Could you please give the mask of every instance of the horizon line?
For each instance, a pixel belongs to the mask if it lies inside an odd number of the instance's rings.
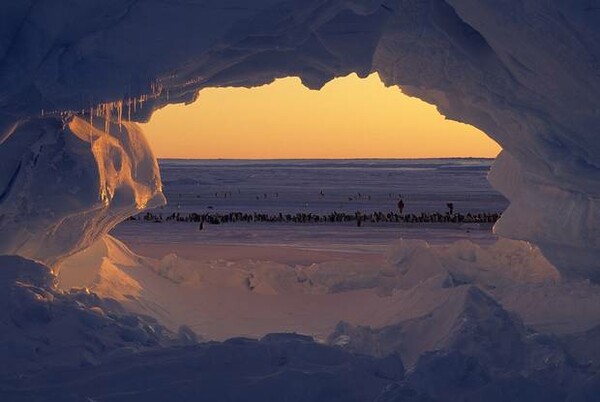
[[[449,156],[447,157],[374,157],[354,158],[350,157],[346,158],[273,158],[212,158],[192,157],[188,158],[184,157],[157,157],[156,160],[192,160],[215,161],[281,161],[285,160],[292,161],[296,161],[329,160],[334,161],[363,160],[445,160],[460,160],[483,159],[495,160],[498,157],[480,156],[468,156],[470,157],[458,156],[455,157]]]

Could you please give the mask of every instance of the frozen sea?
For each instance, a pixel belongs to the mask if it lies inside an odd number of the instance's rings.
[[[457,212],[501,212],[508,206],[507,200],[490,186],[486,178],[493,160],[489,159],[283,160],[166,160],[160,161],[164,191],[169,204],[155,212],[167,215],[173,212],[199,213],[255,212],[272,214],[306,212],[317,213],[371,211],[396,212],[399,198],[404,199],[405,213],[446,212],[446,203],[452,202]],[[285,253],[285,247],[307,253],[309,259],[317,256],[316,252],[367,254],[381,255],[393,241],[402,238],[424,239],[433,244],[445,244],[466,238],[482,244],[496,240],[490,225],[398,224],[376,224],[368,222],[359,228],[352,224],[306,224],[242,223],[207,226],[200,232],[196,224],[135,222],[127,221],[118,226],[112,233],[138,251],[158,258],[172,251],[196,259],[198,255],[189,255],[191,249],[206,256],[231,258],[241,250],[237,247],[234,251],[227,246],[252,246],[252,251],[239,257],[270,258],[272,253],[290,257],[285,262],[298,262],[298,253]]]
[[[161,160],[160,164],[165,193],[169,204],[165,209],[189,212],[209,212],[254,211],[266,213],[326,212],[337,211],[395,211],[398,198],[402,197],[405,203],[405,213],[414,213],[440,211],[445,213],[446,203],[452,202],[458,212],[500,212],[507,207],[507,200],[492,189],[486,178],[493,159],[403,159],[362,160]]]

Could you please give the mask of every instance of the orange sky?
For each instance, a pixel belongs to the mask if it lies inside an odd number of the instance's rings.
[[[432,157],[495,157],[500,150],[499,146],[480,131],[468,125],[446,120],[430,105],[405,95],[397,88],[385,88],[375,74],[364,80],[352,75],[329,82],[321,91],[311,91],[302,86],[298,78],[281,79],[269,85],[252,89],[236,88],[214,88],[203,90],[195,103],[187,106],[177,105],[167,107],[155,113],[151,121],[143,126],[156,155],[161,158],[233,158],[256,159],[299,158],[409,158]]]

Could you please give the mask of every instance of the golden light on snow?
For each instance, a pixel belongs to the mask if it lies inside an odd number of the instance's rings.
[[[144,128],[149,142],[159,157],[196,158],[309,158],[463,157],[474,156],[495,157],[501,148],[496,143],[480,131],[471,126],[447,120],[431,105],[405,95],[397,88],[385,88],[376,75],[363,79],[351,75],[331,82],[319,91],[312,91],[304,87],[297,78],[280,79],[270,85],[251,89],[239,88],[214,88],[203,90],[195,103],[189,106],[177,105],[158,111]]]

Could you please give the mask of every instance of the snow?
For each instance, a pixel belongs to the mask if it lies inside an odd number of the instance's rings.
[[[314,262],[305,262],[294,254],[302,253],[302,248],[288,245],[282,255],[271,255],[272,260],[252,259],[253,248],[262,248],[260,244],[236,250],[240,246],[232,245],[220,248],[216,255],[241,254],[239,258],[228,260],[212,258],[205,247],[190,260],[171,253],[155,258],[136,256],[121,242],[111,237],[106,237],[91,248],[71,257],[58,267],[59,286],[65,289],[72,287],[86,287],[102,296],[114,298],[133,311],[153,316],[174,331],[181,325],[187,325],[206,339],[221,340],[240,335],[259,337],[271,332],[301,332],[325,340],[340,321],[380,328],[387,325],[419,317],[445,304],[469,287],[474,285],[483,290],[507,310],[520,316],[527,326],[542,332],[566,334],[586,331],[600,324],[600,292],[598,287],[585,281],[562,281],[554,267],[549,264],[536,248],[522,242],[502,240],[484,247],[467,241],[433,246],[422,240],[400,240],[389,248],[386,259],[359,252],[330,254],[325,252]],[[195,244],[187,244],[189,249],[196,250]],[[152,243],[145,250],[156,248]],[[321,250],[327,251],[324,243]]]
[[[596,72],[599,33],[593,11],[580,3],[518,2],[497,4],[459,1],[425,3],[416,1],[390,5],[375,1],[294,1],[284,6],[274,0],[253,1],[251,5],[235,0],[216,3],[197,0],[183,3],[140,1],[132,3],[96,1],[75,5],[65,0],[55,4],[1,5],[2,15],[8,15],[0,40],[1,67],[0,138],[27,137],[19,127],[24,121],[64,113],[77,114],[88,121],[101,111],[96,119],[109,121],[115,104],[114,123],[124,116],[123,107],[134,101],[133,121],[146,121],[154,110],[167,104],[192,101],[202,88],[220,86],[253,86],[269,82],[278,77],[297,75],[311,88],[318,88],[333,78],[355,72],[363,76],[376,71],[387,85],[398,85],[407,93],[433,103],[447,117],[477,126],[498,141],[504,150],[493,172],[493,182],[514,203],[497,228],[502,236],[534,242],[564,275],[597,280],[596,263],[600,247],[597,243],[600,221],[597,212],[599,149],[594,133],[597,125],[596,101],[600,88]],[[107,220],[93,237],[97,239],[114,222]],[[80,248],[69,246],[65,254]]]
[[[593,8],[586,8],[585,2],[468,2],[457,0],[431,3],[412,1],[389,5],[381,1],[334,0],[298,0],[283,4],[275,0],[209,2],[93,1],[75,5],[66,0],[51,5],[34,3],[2,4],[0,12],[7,17],[0,34],[1,71],[0,138],[27,137],[19,128],[24,121],[63,114],[77,114],[85,120],[117,120],[131,114],[132,121],[146,121],[154,110],[168,104],[193,101],[202,88],[220,86],[257,86],[285,76],[299,76],[310,88],[318,88],[331,79],[354,72],[363,77],[376,71],[387,85],[399,85],[404,92],[435,104],[446,117],[476,126],[498,141],[504,150],[493,172],[493,182],[514,203],[497,228],[501,236],[534,242],[565,276],[597,280],[596,263],[600,248],[597,233],[600,221],[596,205],[599,190],[598,173],[600,149],[594,134],[597,123],[596,103],[600,89],[597,71],[598,31]],[[94,234],[95,240],[114,222],[107,220]],[[63,254],[82,248],[72,243]],[[93,239],[79,239],[85,245]],[[21,255],[36,256],[33,251]]]
[[[56,278],[46,266],[17,257],[3,257],[0,263],[6,315],[2,335],[12,345],[6,372],[0,372],[0,395],[9,400],[98,400],[163,400],[167,394],[182,400],[195,400],[200,395],[211,400],[271,400],[275,397],[293,401],[353,400],[437,400],[441,401],[513,398],[517,400],[564,400],[593,394],[595,373],[599,366],[597,352],[600,290],[588,283],[588,294],[578,295],[571,290],[586,283],[563,281],[536,249],[521,242],[505,240],[482,246],[466,242],[433,246],[423,241],[401,240],[390,249],[384,266],[335,261],[293,267],[274,261],[190,261],[172,254],[158,260],[133,254],[121,241],[105,235],[97,244],[64,260],[57,268]],[[540,328],[521,318],[522,312],[533,313],[557,296],[570,313],[555,312],[553,318],[562,331]],[[507,306],[503,294],[513,291],[527,294],[529,286],[544,288],[549,293],[533,306],[529,303]],[[585,328],[564,321],[586,306],[597,311],[587,311]],[[418,262],[436,262],[436,270],[418,270]],[[455,265],[457,257],[470,263],[464,273]],[[223,342],[195,342],[201,338]],[[86,290],[66,290],[76,285]]]
[[[5,379],[61,367],[83,367],[97,364],[104,358],[114,355],[129,355],[136,351],[146,350],[154,347],[179,344],[177,335],[167,330],[151,318],[138,316],[125,312],[119,304],[108,299],[102,299],[88,291],[59,292],[55,287],[56,279],[49,268],[41,264],[15,256],[1,256],[0,261],[0,346],[0,352],[3,363],[0,369],[0,378]]]
[[[236,338],[220,344],[210,343],[184,348],[157,350],[137,355],[136,360],[128,357],[114,359],[101,366],[79,369],[77,373],[70,370],[61,370],[6,382],[11,388],[3,394],[12,401],[39,399],[51,401],[106,400],[115,401],[160,401],[174,398],[180,401],[192,401],[200,399],[210,401],[286,401],[295,402],[342,401],[357,402],[374,400],[386,386],[402,379],[404,372],[402,364],[398,358],[392,357],[381,359],[365,356],[357,356],[313,342],[310,338],[288,334],[273,334],[258,340]],[[68,391],[60,387],[68,383]],[[69,380],[75,375],[77,381]]]
[[[401,197],[405,204],[404,213],[417,214],[424,212],[447,212],[446,202],[454,202],[455,212],[486,212],[497,213],[505,210],[509,202],[492,188],[486,178],[493,159],[458,159],[417,159],[389,160],[385,159],[307,160],[181,160],[163,159],[159,160],[165,196],[169,203],[158,211],[165,216],[173,212],[224,213],[234,211],[267,213],[272,215],[302,212],[309,213],[328,214],[334,211],[354,214],[358,210],[365,212],[398,212],[397,203]]]
[[[0,254],[0,281],[1,349],[0,392],[5,400],[165,400],[197,400],[200,395],[213,400],[379,400],[593,400],[598,391],[599,244],[600,143],[597,139],[598,120],[600,32],[596,7],[589,1],[433,1],[313,0],[137,1],[105,0],[36,2],[25,0],[0,3]],[[284,76],[300,76],[305,85],[317,89],[331,79],[354,72],[363,77],[376,71],[384,82],[436,105],[446,117],[480,127],[503,147],[489,179],[512,203],[495,229],[498,235],[516,240],[490,244],[432,244],[407,238],[393,246],[387,260],[370,256],[345,260],[348,250],[325,250],[314,265],[293,266],[285,261],[213,261],[164,256],[160,259],[137,256],[106,233],[131,214],[163,203],[158,165],[135,122],[146,121],[155,110],[168,104],[193,101],[202,88],[221,86],[256,86]],[[258,337],[274,331],[303,332],[325,341],[336,327],[335,347],[288,335],[177,347],[168,345],[194,343],[196,332],[210,340],[245,334]],[[352,349],[376,354],[397,353],[381,359],[353,354]],[[57,272],[64,290],[57,289],[49,265]],[[73,285],[94,290],[65,291]]]
[[[0,214],[3,218],[0,222],[0,254],[13,254],[54,264],[66,256],[91,245],[97,238],[131,215],[144,209],[158,206],[164,203],[157,163],[142,133],[132,123],[112,124],[110,134],[77,117],[70,117],[65,120],[50,117],[21,123],[15,130],[15,134],[7,139],[0,148],[0,165],[2,169],[0,184],[4,190],[1,195]]]

